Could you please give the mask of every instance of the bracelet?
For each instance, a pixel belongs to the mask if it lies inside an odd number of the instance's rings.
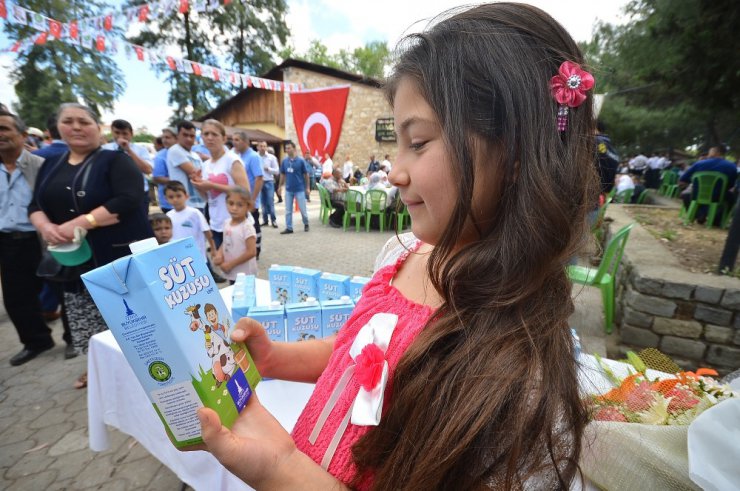
[[[98,226],[98,224],[94,216],[90,213],[89,213],[85,215],[84,216],[87,221],[88,221],[92,228],[97,228]]]

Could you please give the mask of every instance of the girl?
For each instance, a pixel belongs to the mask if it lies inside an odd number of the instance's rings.
[[[225,194],[226,207],[231,218],[224,223],[223,241],[214,258],[214,263],[222,269],[227,279],[234,283],[237,273],[243,273],[256,276],[258,268],[256,258],[256,232],[254,227],[250,222],[252,215],[248,212],[253,208],[253,204],[250,193],[246,189],[238,187],[231,187]]]
[[[336,338],[293,344],[271,343],[258,323],[242,319],[232,339],[247,342],[259,370],[267,377],[316,382],[316,389],[289,437],[254,397],[230,431],[223,427],[212,410],[199,409],[205,446],[229,469],[256,488],[463,489],[567,488],[575,477],[586,413],[579,397],[574,349],[567,322],[573,308],[564,265],[586,235],[585,214],[596,196],[591,99],[584,93],[594,80],[575,65],[584,62],[576,44],[560,25],[539,9],[519,4],[495,3],[450,13],[426,32],[410,36],[387,84],[400,149],[389,177],[412,216],[412,233],[389,241],[353,313]]]
[[[191,181],[193,185],[208,201],[210,225],[216,247],[220,247],[223,237],[224,223],[230,218],[227,210],[225,192],[232,186],[237,186],[249,189],[245,168],[237,155],[225,147],[226,139],[225,127],[218,121],[211,118],[203,122],[201,133],[204,142],[212,157],[204,162],[202,180]]]

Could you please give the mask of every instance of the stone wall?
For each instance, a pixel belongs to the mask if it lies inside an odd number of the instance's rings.
[[[369,162],[369,156],[374,154],[378,161],[382,161],[385,154],[391,155],[391,163],[396,152],[397,143],[380,143],[375,141],[375,125],[377,119],[382,118],[392,117],[392,112],[381,89],[358,83],[352,83],[345,80],[314,72],[292,67],[283,72],[285,83],[302,83],[308,89],[350,84],[350,88],[341,135],[333,159],[336,165],[344,163],[347,154],[351,155],[353,161],[364,173]],[[286,138],[295,142],[299,141],[297,140],[289,94],[285,93],[285,108]]]
[[[675,256],[637,222],[631,232],[617,277],[616,305],[617,309],[616,321],[621,351],[654,347],[672,357],[682,368],[694,370],[699,367],[712,367],[724,374],[740,367],[740,279],[709,274],[699,274],[686,271]],[[611,206],[608,214],[614,221],[608,226],[610,235],[625,225],[634,221],[621,206]]]

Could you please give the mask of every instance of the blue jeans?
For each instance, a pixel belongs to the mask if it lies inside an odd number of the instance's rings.
[[[274,181],[268,181],[263,183],[263,186],[260,194],[263,222],[268,222],[268,216],[274,225],[276,218],[274,202]]]
[[[292,224],[293,206],[293,198],[295,197],[299,207],[304,225],[308,226],[308,217],[307,213],[305,191],[296,192],[288,191],[286,188],[285,197],[286,229],[291,230],[293,229]]]

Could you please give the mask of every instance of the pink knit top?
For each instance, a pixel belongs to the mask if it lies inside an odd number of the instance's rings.
[[[408,251],[394,263],[379,269],[363,290],[361,298],[347,322],[338,334],[328,365],[317,382],[316,387],[303,412],[296,423],[292,435],[298,449],[320,463],[340,423],[350,409],[360,387],[359,383],[353,378],[343,391],[314,444],[310,444],[309,437],[324,406],[348,366],[355,364],[348,352],[359,330],[377,313],[397,314],[398,320],[386,353],[389,370],[389,376],[385,392],[381,417],[386,414],[391,401],[393,374],[402,356],[424,326],[433,312],[431,307],[415,303],[405,298],[390,282],[407,257]],[[349,423],[329,465],[328,472],[346,484],[350,483],[356,472],[352,459],[351,448],[365,433],[371,430],[372,426],[359,426]],[[369,489],[372,485],[372,476],[360,483],[359,489]]]

